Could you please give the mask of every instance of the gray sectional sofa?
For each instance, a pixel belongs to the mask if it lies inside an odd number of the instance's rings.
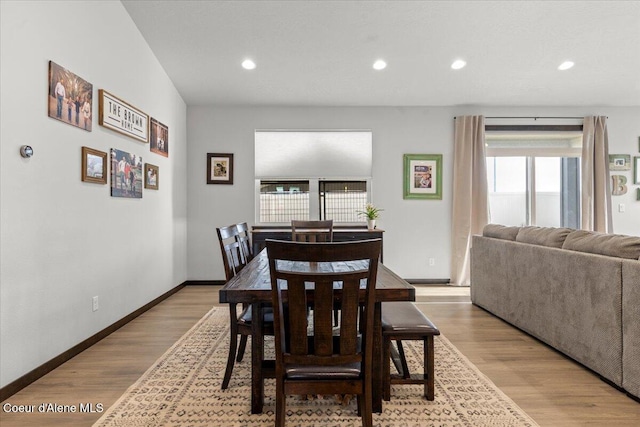
[[[569,356],[635,397],[640,397],[640,237],[606,234],[563,228],[525,227],[512,227],[490,224],[485,227],[482,236],[473,236],[471,252],[471,299],[474,304],[483,308]]]

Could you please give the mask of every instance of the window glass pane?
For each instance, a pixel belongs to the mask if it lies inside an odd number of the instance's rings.
[[[513,226],[527,225],[527,176],[526,157],[487,157],[487,165],[489,189],[489,198],[491,217],[491,222],[494,223]]]
[[[561,166],[559,157],[535,157],[535,168],[536,190],[538,192],[548,192],[559,193],[561,184]]]
[[[495,181],[496,185],[495,190],[496,192],[505,193],[513,192],[518,193],[526,192],[527,185],[526,176],[526,157],[496,157],[496,167],[495,169],[496,177]]]
[[[548,227],[560,227],[562,222],[561,215],[561,158],[555,157],[535,157],[535,189],[536,225]]]
[[[365,209],[367,201],[367,190],[366,181],[321,181],[319,186],[320,190],[320,219],[328,220],[332,219],[336,222],[354,222],[363,221],[363,217],[358,217],[357,212]]]
[[[309,220],[309,181],[260,181],[260,223],[288,223],[292,220]]]

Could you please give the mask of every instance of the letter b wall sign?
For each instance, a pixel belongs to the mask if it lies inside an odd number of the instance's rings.
[[[622,195],[626,194],[628,190],[627,185],[627,177],[623,175],[611,175],[612,185],[612,195]]]

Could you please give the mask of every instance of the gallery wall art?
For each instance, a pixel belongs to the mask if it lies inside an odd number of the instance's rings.
[[[99,89],[99,124],[105,127],[142,142],[147,143],[149,139],[149,116],[140,110],[103,89]]]
[[[50,60],[48,78],[49,78],[48,91],[48,116],[63,122],[90,132],[92,129],[92,107],[93,85],[74,73]]]
[[[442,154],[405,154],[403,157],[403,168],[404,176],[403,199],[429,199],[442,200]]]
[[[144,186],[146,189],[159,190],[159,167],[157,166],[146,163],[145,166],[145,174]]]
[[[82,181],[101,184],[107,184],[107,153],[87,147],[82,147]]]
[[[229,153],[207,153],[207,184],[233,184],[233,154]]]
[[[626,171],[631,169],[631,156],[624,154],[609,154],[609,166],[611,171]]]
[[[143,177],[142,168],[142,158],[133,154],[113,148],[111,150],[111,196],[115,197],[136,198],[142,198]]]
[[[168,158],[169,142],[169,136],[168,127],[157,120],[151,117],[150,132],[150,151],[161,155]]]

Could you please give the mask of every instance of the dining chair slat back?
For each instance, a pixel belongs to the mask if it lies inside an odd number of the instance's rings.
[[[373,329],[376,279],[381,245],[381,239],[363,241],[332,243],[307,243],[266,240],[270,271],[274,320],[276,360],[276,427],[284,426],[287,395],[327,394],[357,394],[358,408],[364,426],[372,426],[372,400],[371,365],[373,346]],[[333,315],[337,303],[340,312],[339,333],[334,329]],[[313,313],[311,326],[308,319],[308,306]]]
[[[248,262],[254,257],[254,253],[249,232],[248,225],[246,222],[236,224],[237,232],[238,230],[237,240],[240,244],[242,250]]]
[[[244,268],[248,262],[238,238],[239,234],[237,226],[236,224],[228,226],[216,228],[222,255],[222,257],[226,280],[228,281]]]
[[[333,242],[333,220],[312,221],[292,220],[291,222],[292,236],[292,241],[303,242]]]
[[[237,303],[229,303],[230,325],[230,338],[227,364],[221,388],[224,389],[228,388],[235,362],[241,362],[243,358],[247,344],[247,340],[251,333],[251,304],[242,304],[242,311],[238,314]],[[241,271],[251,259],[243,246],[243,241],[240,235],[243,227],[238,224],[216,228],[219,241],[225,273],[226,280],[228,281]],[[263,335],[273,335],[273,321],[272,314],[269,310],[263,320]],[[238,334],[241,340],[238,346]]]

